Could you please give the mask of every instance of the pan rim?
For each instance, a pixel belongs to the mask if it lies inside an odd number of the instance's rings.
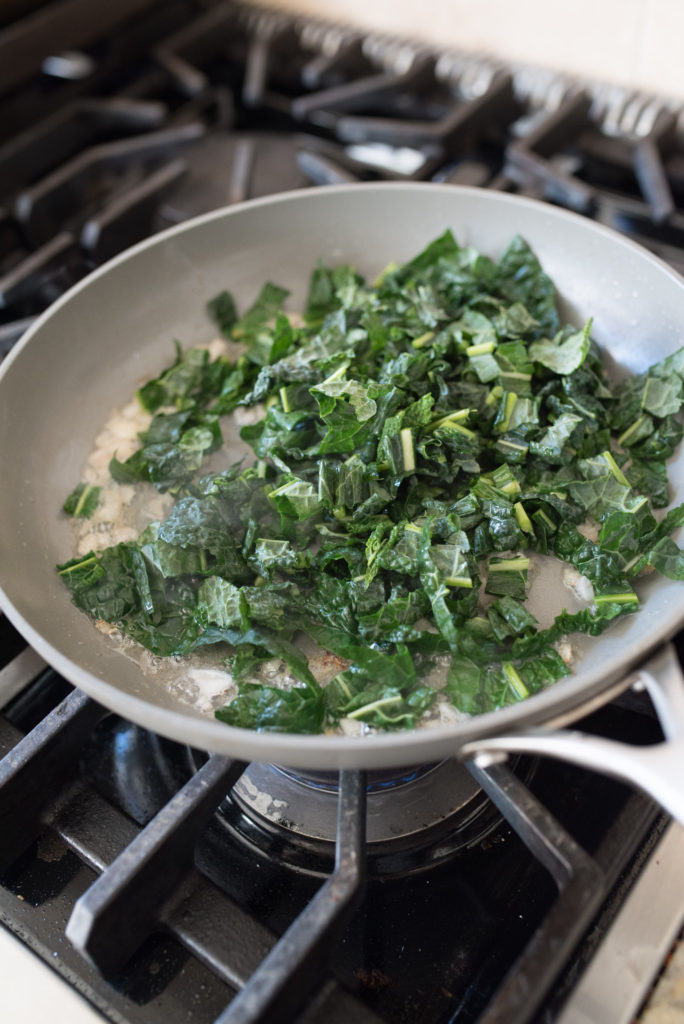
[[[322,761],[341,767],[372,767],[394,763],[405,765],[424,761],[426,745],[437,757],[454,756],[462,745],[480,737],[514,729],[523,724],[539,724],[578,708],[610,686],[649,653],[669,639],[678,628],[684,613],[668,615],[654,627],[648,643],[637,654],[626,644],[626,656],[618,657],[607,674],[596,669],[568,677],[522,703],[458,723],[404,733],[371,734],[362,737],[268,733],[244,730],[151,703],[82,668],[44,638],[19,611],[0,582],[0,608],[36,651],[69,681],[112,710],[163,735],[197,747],[256,760],[278,760],[293,767],[313,767]],[[308,199],[319,201],[332,194],[397,191],[472,195],[496,205],[540,209],[555,222],[580,223],[588,235],[604,236],[651,263],[684,290],[684,280],[662,260],[638,244],[610,228],[586,219],[579,214],[524,197],[466,186],[417,182],[376,182],[325,186],[276,194],[217,209],[162,231],[122,252],[85,277],[40,315],[0,366],[0,386],[16,360],[39,331],[63,305],[72,301],[93,282],[143,251],[165,244],[169,239],[246,210]],[[387,760],[389,751],[396,752],[396,761]]]

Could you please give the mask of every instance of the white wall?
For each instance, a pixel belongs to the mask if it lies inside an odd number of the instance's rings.
[[[545,66],[684,99],[684,0],[268,0],[268,5],[399,34],[420,37],[435,44],[494,54],[519,62]]]

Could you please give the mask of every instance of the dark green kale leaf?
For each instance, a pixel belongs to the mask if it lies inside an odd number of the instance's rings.
[[[322,729],[324,713],[323,690],[318,695],[303,687],[297,687],[287,690],[262,684],[244,683],[239,686],[239,694],[230,704],[216,710],[216,718],[231,726],[264,732],[305,733],[319,733]]]
[[[66,513],[77,518],[86,518],[91,517],[98,505],[101,488],[91,484],[79,483],[74,489],[64,502],[63,509]]]
[[[250,340],[268,321],[276,316],[289,294],[288,290],[268,281],[263,287],[251,307],[241,316],[232,329],[232,337],[237,340]]]
[[[417,554],[418,575],[423,589],[431,604],[433,618],[436,626],[452,650],[457,650],[459,643],[459,631],[447,601],[450,595],[449,587],[443,575],[439,570],[432,556],[431,534],[429,524],[423,526],[420,536]]]
[[[176,342],[176,358],[173,364],[158,377],[148,382],[138,390],[137,395],[142,406],[147,412],[154,413],[162,406],[173,406],[202,392],[210,364],[208,352],[204,349],[190,348],[183,352],[178,342]]]
[[[363,280],[352,267],[342,266],[328,269],[320,262],[311,275],[305,310],[305,318],[309,323],[317,325],[322,322],[326,315],[339,307],[346,308],[353,304],[360,286],[364,284]]]
[[[230,339],[232,330],[238,319],[237,308],[232,295],[226,289],[217,295],[206,304],[209,311],[224,337]]]
[[[487,670],[466,657],[455,656],[452,660],[445,689],[453,705],[460,710],[472,715],[486,713],[520,701],[568,674],[569,670],[555,650],[549,646],[540,644],[533,657],[504,661],[501,666]]]
[[[522,303],[532,316],[540,324],[540,333],[554,336],[559,326],[559,320],[555,302],[555,289],[552,281],[544,271],[535,255],[528,245],[520,236],[516,236],[505,251],[499,262],[497,283],[502,292],[509,300]]]
[[[173,581],[165,582],[154,566],[144,556],[136,545],[122,543],[58,567],[60,574],[69,587],[75,604],[94,618],[113,624],[157,655],[166,656],[187,653],[196,646],[199,631],[195,616],[195,602],[193,589]]]
[[[358,616],[357,621],[360,636],[368,642],[382,642],[399,643],[420,638],[421,632],[415,628],[418,621],[426,615],[429,605],[428,599],[422,590],[405,591],[402,587],[395,587],[386,602],[376,610]]]
[[[73,595],[77,595],[81,592],[88,589],[106,575],[106,571],[96,553],[92,550],[83,556],[78,556],[64,563],[57,565],[56,569]]]
[[[488,562],[485,593],[506,596],[521,601],[526,598],[527,576],[530,562],[529,558],[523,555],[518,555],[512,558],[491,557]]]
[[[537,341],[530,345],[529,352],[531,359],[558,374],[566,376],[571,374],[581,366],[589,352],[590,346],[590,340],[591,320],[589,320],[582,330],[567,335],[562,331],[557,334],[552,341],[547,339]]]
[[[536,631],[538,623],[534,616],[517,600],[509,595],[504,595],[490,605],[487,610],[487,617],[493,632],[499,642],[504,642],[507,638],[524,635],[530,635]]]
[[[436,698],[436,691],[417,682],[414,662],[406,645],[397,643],[395,653],[389,654],[369,648],[349,648],[348,653],[353,659],[352,667],[338,675],[325,687],[324,696],[327,716],[334,725],[342,718],[365,722],[380,728],[413,728],[417,720],[432,704]]]
[[[647,552],[639,564],[651,566],[662,575],[675,580],[684,580],[684,553],[672,539],[667,536],[657,541]]]
[[[639,493],[648,496],[651,504],[655,508],[665,508],[669,501],[669,490],[666,461],[657,461],[643,462],[639,459],[633,458],[630,465],[626,467],[625,474],[632,488]]]
[[[421,273],[434,267],[444,260],[452,260],[460,255],[461,250],[451,230],[447,229],[443,234],[430,243],[415,257],[401,267],[392,271],[392,276],[399,285]]]
[[[247,612],[241,599],[241,589],[222,577],[212,576],[202,581],[197,593],[197,614],[205,625],[210,623],[224,629],[240,626],[243,616]]]
[[[110,464],[110,471],[114,480],[119,483],[150,482],[160,490],[176,493],[189,483],[207,455],[221,447],[222,437],[217,415],[208,411],[209,404],[221,393],[225,378],[232,373],[232,366],[226,361],[210,362],[207,350],[191,349],[184,353],[178,351],[175,363],[157,378],[143,386],[137,393],[144,410],[154,414],[150,427],[139,436],[143,446],[122,463],[115,455]],[[173,407],[175,411],[167,411],[165,407]]]

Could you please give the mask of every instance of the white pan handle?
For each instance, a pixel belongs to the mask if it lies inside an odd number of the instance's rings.
[[[664,741],[648,746],[641,746],[600,738],[574,730],[565,729],[537,728],[505,736],[496,736],[467,744],[458,755],[484,768],[510,753],[528,753],[568,761],[627,782],[643,790],[657,801],[671,815],[684,825],[684,678],[674,647],[668,643],[636,673],[636,686],[644,686],[651,697],[665,737]]]

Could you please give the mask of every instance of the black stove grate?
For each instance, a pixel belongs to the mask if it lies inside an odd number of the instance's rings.
[[[89,781],[95,748],[105,763],[112,749],[132,746],[127,728],[49,670],[25,658],[29,654],[5,621],[6,648],[15,654],[2,670],[0,683],[19,691],[0,718],[0,812],[11,825],[0,836],[0,918],[38,952],[54,965],[112,1019],[164,1021],[180,973],[202,978],[208,1002],[196,1011],[196,1021],[247,1022],[360,1020],[402,1022],[475,1021],[520,1024],[539,1019],[551,985],[557,1003],[569,961],[588,956],[581,941],[623,874],[638,870],[640,849],[658,839],[660,818],[649,799],[568,766],[553,766],[532,776],[530,787],[502,763],[471,770],[506,819],[485,839],[424,872],[384,879],[370,863],[365,896],[365,779],[362,773],[340,773],[336,861],[329,875],[278,862],[271,851],[236,847],[225,817],[215,813],[246,766],[215,755],[202,763],[202,755],[139,730],[164,767],[164,781],[139,808],[144,828],[119,809],[114,789],[105,799]],[[657,738],[656,720],[639,708],[615,706],[595,715],[588,728],[612,729],[643,742]],[[607,830],[586,829],[586,783],[597,803],[592,814],[606,817]],[[415,979],[403,979],[399,937],[409,947]],[[163,948],[167,972],[142,979]],[[402,922],[396,936],[383,935],[383,921]],[[45,927],[45,908],[58,907],[57,922]],[[458,912],[465,921],[448,926],[448,916]]]
[[[0,92],[3,96],[3,123],[0,132],[0,357],[43,309],[91,269],[156,230],[227,203],[294,187],[372,179],[448,181],[516,191],[581,211],[630,234],[681,269],[684,157],[679,108],[671,103],[618,90],[607,92],[529,69],[512,70],[482,57],[437,51],[386,36],[365,37],[351,29],[238,2],[130,0],[104,18],[82,18],[83,0],[54,0],[0,33]]]

